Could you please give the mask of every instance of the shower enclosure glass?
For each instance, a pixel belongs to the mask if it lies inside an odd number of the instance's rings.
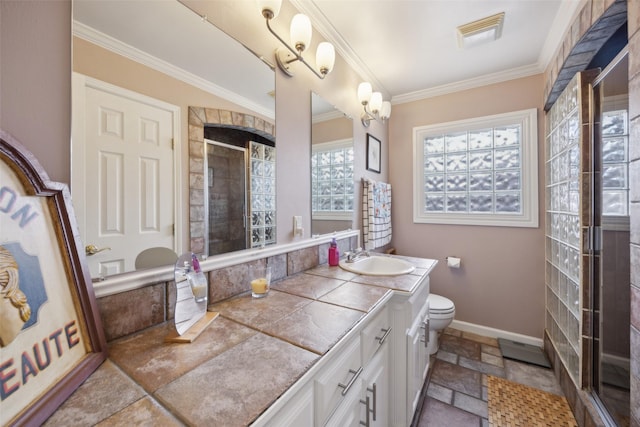
[[[213,255],[235,251],[247,248],[246,213],[246,176],[247,164],[245,148],[205,139],[206,154],[205,159],[205,175],[207,182],[205,204],[208,229],[206,234],[208,238],[208,255]]]
[[[204,165],[206,182],[205,195],[205,216],[207,220],[206,241],[207,255],[213,255],[250,248],[257,248],[276,243],[276,147],[250,140],[228,143],[205,139],[206,153]]]
[[[594,139],[593,143],[594,181],[593,213],[596,221],[600,224],[598,244],[594,248],[594,262],[592,274],[594,278],[594,324],[592,389],[600,402],[618,425],[629,425],[630,407],[630,279],[629,178],[628,170],[629,154],[628,79],[628,56],[625,48],[595,80],[593,92],[594,102]]]

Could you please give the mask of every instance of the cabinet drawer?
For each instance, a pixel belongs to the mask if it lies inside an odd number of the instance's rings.
[[[316,425],[323,425],[327,419],[344,399],[346,395],[359,392],[359,377],[362,371],[362,367],[360,355],[360,340],[356,336],[346,347],[344,351],[327,364],[322,373],[317,376],[314,381],[315,386],[314,389],[316,415]]]
[[[366,365],[380,347],[391,340],[391,327],[389,318],[388,309],[385,307],[375,318],[371,320],[367,326],[362,330],[361,335],[362,357],[363,365]]]

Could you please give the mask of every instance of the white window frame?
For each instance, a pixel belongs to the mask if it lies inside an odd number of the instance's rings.
[[[631,205],[629,167],[630,158],[629,157],[630,134],[629,123],[629,102],[628,95],[615,95],[603,99],[603,110],[609,112],[616,110],[624,110],[627,115],[627,123],[624,135],[616,135],[619,137],[627,137],[627,150],[625,154],[626,158],[626,180],[625,184],[627,193],[627,215],[603,214],[601,219],[602,225],[602,229],[608,231],[629,231],[630,227],[630,213]],[[604,161],[602,166],[604,167]]]
[[[339,212],[335,211],[312,211],[313,220],[340,221],[346,220],[351,221],[353,217],[354,210],[346,211]],[[312,146],[312,154],[321,151],[329,151],[342,148],[353,148],[353,138],[346,138],[348,139],[343,139],[320,143],[314,144]],[[355,198],[354,203],[355,205]]]
[[[413,223],[424,223],[493,226],[537,228],[539,226],[538,211],[538,147],[537,108],[518,111],[418,127],[413,127]],[[424,181],[424,153],[423,142],[425,137],[454,132],[478,130],[520,124],[522,131],[521,135],[522,139],[520,148],[521,160],[522,212],[518,214],[496,213],[461,213],[457,212],[429,213],[424,211],[425,202]]]

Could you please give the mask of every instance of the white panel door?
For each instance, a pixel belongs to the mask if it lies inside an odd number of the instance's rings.
[[[77,142],[75,130],[72,148],[82,151],[74,154],[72,166],[72,192],[77,211],[79,226],[85,245],[94,245],[98,248],[111,248],[87,257],[92,277],[105,276],[134,270],[135,257],[144,249],[155,246],[164,246],[175,250],[174,163],[175,110],[168,109],[158,101],[107,86],[86,84],[81,86],[84,97],[83,131],[79,133],[81,140]]]

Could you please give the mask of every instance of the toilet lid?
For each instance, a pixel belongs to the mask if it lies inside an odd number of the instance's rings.
[[[434,294],[430,294],[428,298],[429,298],[429,310],[435,312],[452,312],[455,308],[454,303],[449,299],[445,297],[438,295]]]

